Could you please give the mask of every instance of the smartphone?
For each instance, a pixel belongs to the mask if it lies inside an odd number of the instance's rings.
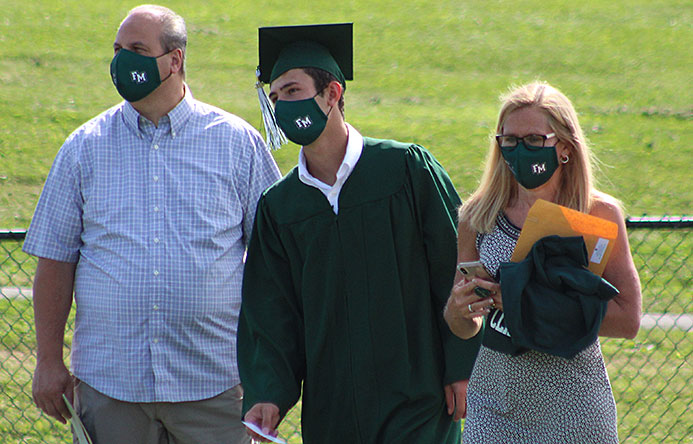
[[[467,279],[472,279],[473,277],[477,277],[489,280],[493,280],[488,272],[480,261],[473,261],[469,262],[461,262],[457,264],[458,271]],[[490,291],[484,288],[478,286],[474,288],[475,294],[481,298],[486,298],[491,296]]]
[[[493,279],[480,261],[472,261],[470,262],[461,262],[457,264],[457,268],[460,273],[468,279],[472,279],[473,277],[477,277],[489,280],[493,280]]]

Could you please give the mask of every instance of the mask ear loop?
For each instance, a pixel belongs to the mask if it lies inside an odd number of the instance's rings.
[[[161,80],[161,84],[162,83],[167,80],[172,76],[172,70],[170,70],[169,75],[165,77],[165,78]]]
[[[319,95],[326,89],[327,89],[327,86],[320,91],[315,94],[312,98],[313,100]],[[331,106],[327,113],[325,115],[326,119],[327,117],[328,119],[331,112],[334,107],[335,106]]]
[[[172,71],[170,68],[169,73],[165,78],[160,81],[162,83],[167,80],[172,76]],[[174,48],[174,49],[163,54],[157,57],[154,57],[157,59],[171,53],[171,52],[175,51],[176,48]]]

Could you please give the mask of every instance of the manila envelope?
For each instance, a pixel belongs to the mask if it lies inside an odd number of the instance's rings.
[[[582,235],[585,242],[589,260],[588,269],[601,277],[618,234],[618,227],[616,223],[543,200],[539,199],[530,209],[522,229],[511,259],[514,262],[519,262],[525,259],[535,242],[544,237],[551,235],[557,235],[565,237]]]

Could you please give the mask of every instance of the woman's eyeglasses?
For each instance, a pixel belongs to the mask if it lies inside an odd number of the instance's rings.
[[[510,135],[497,135],[495,136],[498,143],[501,148],[515,148],[521,140],[525,146],[532,147],[545,147],[546,140],[556,136],[554,132],[546,135],[535,134],[531,134],[523,137],[519,137]]]

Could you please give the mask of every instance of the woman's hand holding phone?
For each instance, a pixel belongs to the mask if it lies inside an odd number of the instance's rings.
[[[491,276],[484,266],[480,261],[472,261],[468,262],[459,262],[456,269],[463,275],[465,281],[469,281],[474,283],[473,291],[476,296],[481,299],[486,299],[491,298],[493,302],[491,306],[502,310],[502,299],[500,295],[500,286]]]

